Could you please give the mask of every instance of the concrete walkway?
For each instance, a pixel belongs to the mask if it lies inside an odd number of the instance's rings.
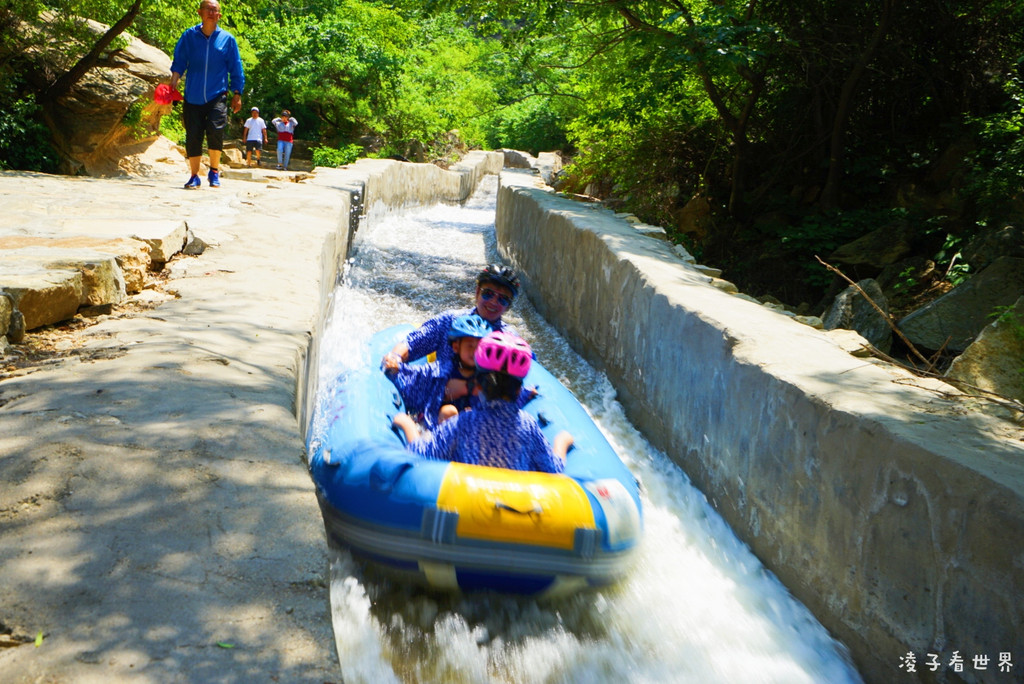
[[[4,682],[339,681],[328,600],[326,544],[295,414],[296,382],[320,303],[320,260],[325,237],[339,227],[337,190],[312,184],[275,181],[258,183],[225,177],[221,189],[182,190],[183,173],[140,180],[107,180],[0,174],[0,204],[19,207],[23,225],[53,226],[71,217],[129,236],[135,220],[185,219],[193,233],[213,246],[197,258],[180,256],[168,263],[163,290],[175,297],[153,307],[151,290],[78,332],[58,333],[61,358],[17,371],[0,381],[0,648],[0,677]]]

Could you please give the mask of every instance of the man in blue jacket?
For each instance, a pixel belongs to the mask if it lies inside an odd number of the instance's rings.
[[[204,133],[209,151],[210,167],[207,180],[212,187],[219,187],[219,163],[223,146],[223,135],[227,120],[227,95],[233,91],[231,102],[232,111],[239,112],[242,103],[241,98],[245,82],[243,68],[236,39],[229,33],[217,26],[222,13],[218,0],[201,0],[198,11],[201,23],[186,30],[177,42],[171,67],[171,87],[176,90],[181,76],[187,73],[184,96],[184,120],[186,132],[186,147],[191,173],[185,189],[199,188],[201,184],[199,175]]]

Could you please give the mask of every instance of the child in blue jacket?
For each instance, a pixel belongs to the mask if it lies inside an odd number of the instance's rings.
[[[402,362],[391,356],[385,357],[383,364],[384,372],[400,391],[407,412],[415,417],[416,421],[427,429],[432,429],[439,423],[468,408],[475,390],[475,352],[479,341],[492,330],[485,320],[474,314],[454,317],[446,337],[452,351],[451,360],[440,360],[429,363],[413,365]]]
[[[572,436],[564,431],[555,436],[554,445],[549,445],[535,419],[516,405],[532,361],[530,346],[519,337],[500,332],[492,332],[479,342],[474,356],[477,370],[477,381],[482,391],[482,399],[473,408],[444,422],[432,433],[423,435],[411,417],[400,413],[394,420],[394,425],[403,430],[410,450],[428,458],[512,469],[558,473],[564,470],[565,457],[573,442]]]

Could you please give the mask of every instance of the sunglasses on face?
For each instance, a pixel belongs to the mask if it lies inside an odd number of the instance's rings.
[[[490,301],[496,297],[499,304],[504,307],[508,307],[513,302],[511,298],[488,288],[483,288],[481,291],[481,298],[485,301]]]

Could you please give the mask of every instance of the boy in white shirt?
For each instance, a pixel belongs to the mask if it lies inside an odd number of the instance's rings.
[[[246,120],[244,124],[246,131],[245,139],[246,153],[246,160],[247,166],[252,166],[251,159],[253,153],[255,150],[256,162],[256,166],[259,166],[261,154],[262,146],[267,143],[267,127],[265,121],[259,115],[259,108],[253,107],[251,111],[251,118]]]

